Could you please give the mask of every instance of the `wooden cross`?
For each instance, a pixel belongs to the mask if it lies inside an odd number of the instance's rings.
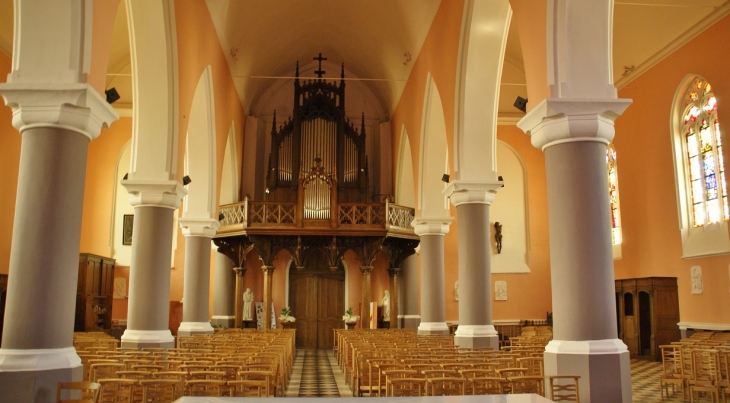
[[[318,75],[318,78],[322,78],[322,75],[327,72],[325,71],[323,71],[321,66],[322,62],[322,61],[327,60],[327,58],[323,58],[321,53],[319,53],[319,56],[312,59],[314,60],[318,60],[319,64],[318,70],[314,72],[314,73]]]

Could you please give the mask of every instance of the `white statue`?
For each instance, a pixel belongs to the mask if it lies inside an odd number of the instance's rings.
[[[254,294],[248,287],[243,294],[243,299],[244,303],[243,308],[243,320],[248,321],[252,320],[252,316],[251,312],[252,304],[254,300]]]
[[[691,294],[703,294],[703,283],[702,270],[700,266],[694,266],[690,268],[691,278]]]
[[[390,295],[388,290],[386,290],[383,299],[382,299],[384,322],[389,322],[390,320]]]

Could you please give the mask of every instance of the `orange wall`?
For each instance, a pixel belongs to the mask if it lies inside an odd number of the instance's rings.
[[[730,35],[730,17],[726,17],[619,91],[619,98],[633,98],[633,103],[616,122],[616,135],[614,140],[617,156],[623,237],[622,259],[615,261],[616,278],[659,276],[678,277],[680,320],[685,322],[718,323],[730,324],[730,309],[721,309],[730,305],[728,267],[730,255],[703,258],[682,259],[669,120],[676,89],[687,74],[698,74],[709,80],[718,99],[720,122],[724,129],[730,125],[730,78],[727,74],[727,66],[730,62],[730,53],[723,46],[704,52],[707,44]],[[702,266],[704,292],[700,295],[691,295],[689,268],[696,265]]]
[[[21,137],[17,130],[12,125],[12,111],[3,104],[0,108],[0,180],[3,184],[3,191],[0,197],[0,274],[7,274],[9,270],[9,261],[13,227],[20,157]],[[5,82],[11,69],[11,58],[0,50],[0,82]]]

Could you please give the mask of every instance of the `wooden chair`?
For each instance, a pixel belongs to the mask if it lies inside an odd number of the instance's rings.
[[[142,402],[145,403],[172,402],[181,396],[177,396],[177,387],[178,381],[174,379],[155,379],[151,380],[143,380],[139,381],[142,388]]]
[[[213,379],[195,379],[186,381],[186,388],[190,396],[221,396],[223,386],[226,386],[226,381]]]
[[[135,392],[135,388],[138,384],[138,380],[131,379],[113,378],[111,379],[103,379],[98,382],[101,386],[101,403],[132,403]]]
[[[666,397],[669,398],[669,389],[671,386],[672,395],[676,394],[675,385],[682,389],[683,396],[683,400],[686,400],[686,382],[683,372],[682,347],[679,345],[661,345],[660,348],[661,349],[663,373],[660,379],[660,383],[661,401]]]
[[[502,394],[503,386],[505,382],[505,378],[495,377],[474,377],[467,380],[473,395],[483,395]]]
[[[692,376],[689,382],[689,386],[690,402],[694,402],[696,392],[704,392],[709,393],[713,403],[716,398],[719,403],[720,399],[720,382],[721,378],[720,374],[719,355],[719,350],[706,350],[696,350],[692,351],[692,359],[693,367]]]
[[[539,375],[528,375],[524,376],[508,377],[511,393],[516,394],[524,394],[533,393],[543,396],[545,395],[544,388],[544,377]]]
[[[555,376],[548,376],[550,389],[550,399],[556,402],[561,402],[565,401],[572,402],[580,402],[579,393],[579,386],[578,382],[581,376],[577,375],[553,375]]]
[[[422,396],[424,392],[425,378],[395,378],[390,380],[390,395],[394,397],[405,396]]]
[[[462,378],[452,377],[435,377],[431,378],[427,378],[425,385],[425,396],[442,396],[465,395],[465,390],[466,380]]]
[[[403,369],[390,369],[382,372],[385,377],[385,384],[386,396],[392,396],[391,383],[393,379],[408,378],[417,378],[419,377],[417,372],[413,370]]]
[[[123,369],[123,364],[119,363],[96,363],[91,365],[90,372],[90,382],[96,382],[100,379],[114,378],[118,378],[117,372]]]
[[[229,395],[232,397],[270,397],[267,392],[268,388],[268,382],[265,380],[234,380],[232,381],[227,381],[227,385],[229,390]]]
[[[527,369],[524,375],[539,376],[544,376],[544,359],[541,357],[523,357],[516,360],[518,367],[522,367]]]
[[[89,382],[59,382],[57,386],[56,403],[66,402],[71,403],[99,403],[100,390],[101,386],[99,383]]]
[[[265,396],[276,396],[270,392],[272,392],[272,387],[271,389],[273,373],[269,371],[238,371],[238,380],[242,380],[255,381],[265,382],[267,386],[265,390]]]

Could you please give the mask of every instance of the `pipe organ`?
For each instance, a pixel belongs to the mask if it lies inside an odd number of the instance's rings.
[[[315,79],[299,80],[299,66],[297,62],[294,84],[294,106],[292,116],[278,125],[275,111],[271,134],[271,151],[267,173],[268,201],[298,202],[303,210],[302,219],[307,220],[330,220],[333,215],[330,210],[339,203],[368,202],[368,170],[365,149],[365,132],[364,113],[359,129],[347,119],[345,113],[345,85],[343,64],[340,82],[323,80],[321,63]]]

